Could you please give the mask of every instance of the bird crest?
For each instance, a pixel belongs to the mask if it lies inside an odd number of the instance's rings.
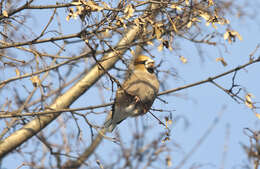
[[[139,56],[135,58],[135,62],[134,63],[135,65],[139,64],[143,64],[147,61],[153,61],[150,57],[143,55],[139,55]]]

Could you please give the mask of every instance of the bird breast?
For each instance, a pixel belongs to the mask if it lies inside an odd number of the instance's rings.
[[[128,92],[131,94],[139,97],[143,103],[151,102],[152,104],[158,92],[159,83],[155,75],[156,74],[151,74],[147,72],[134,72],[132,76],[136,79],[134,81],[130,80],[130,82],[126,87],[127,92]]]

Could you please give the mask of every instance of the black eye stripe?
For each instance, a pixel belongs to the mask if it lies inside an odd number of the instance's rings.
[[[134,64],[136,65],[141,64],[145,64],[147,60],[143,61],[135,62]]]

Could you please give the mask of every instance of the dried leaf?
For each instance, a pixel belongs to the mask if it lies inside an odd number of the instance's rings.
[[[8,12],[5,10],[2,11],[3,16],[8,17]]]
[[[183,9],[179,6],[175,4],[172,4],[171,7],[172,9],[176,9],[180,11]]]
[[[260,114],[258,113],[254,114],[256,115],[256,117],[260,119]]]
[[[167,167],[171,167],[172,165],[171,158],[172,157],[168,156],[166,158],[166,163]]]
[[[134,9],[132,4],[131,4],[127,5],[127,6],[124,11],[126,19],[128,19],[132,17],[134,13],[135,10]]]
[[[105,29],[104,33],[103,31],[102,34],[102,38],[107,38],[111,37],[111,35],[109,31],[111,31],[109,29]]]
[[[36,87],[40,84],[40,80],[38,76],[33,76],[29,79],[32,81],[34,87]]]
[[[100,11],[104,9],[103,7],[98,6],[98,4],[96,2],[92,1],[86,1],[88,2],[83,1],[86,6],[87,4],[88,8],[89,6],[91,10],[94,11]]]
[[[168,136],[166,137],[162,140],[162,143],[166,143],[165,142],[170,140],[170,138]]]
[[[66,18],[66,21],[69,21],[71,17],[69,14]]]
[[[192,21],[189,21],[187,25],[185,26],[188,28],[190,28],[192,25]]]
[[[237,32],[236,31],[236,35],[241,42],[242,40],[242,36]]]
[[[236,31],[233,30],[233,31],[227,29],[227,30],[224,35],[224,40],[226,40],[227,39],[229,43],[233,43],[231,42],[235,41],[236,37],[241,41],[242,39],[241,35]]]
[[[85,8],[82,6],[78,6],[76,7],[77,9],[77,13],[78,15],[82,15],[85,11]]]
[[[208,6],[210,6],[214,5],[214,4],[213,0],[208,0]]]
[[[162,43],[157,47],[158,51],[162,51],[163,49],[163,43]]]
[[[210,15],[209,14],[204,12],[205,13],[202,13],[199,15],[207,21],[210,19]]]
[[[157,39],[160,39],[162,35],[163,32],[162,27],[161,29],[159,25],[158,27],[158,23],[155,27],[155,34]]]
[[[179,59],[180,59],[182,63],[186,64],[187,63],[187,59],[183,56],[180,56]]]
[[[145,42],[149,45],[154,46],[153,42],[151,41],[150,41]]]
[[[253,107],[254,109],[254,106],[251,98],[254,97],[251,93],[249,93],[244,97],[246,98],[245,102],[246,106],[252,109]]]
[[[16,67],[15,71],[17,76],[20,76],[20,72]]]
[[[217,25],[216,27],[215,23],[212,23],[212,27],[215,29],[217,29]]]
[[[165,117],[165,124],[167,128],[169,127],[167,126],[172,124],[172,119],[168,118],[170,117]]]
[[[162,143],[166,143],[165,142],[170,140],[170,136],[169,132],[167,132],[165,133],[166,137],[162,140]]]
[[[220,61],[221,62],[223,66],[227,66],[227,64],[223,57],[220,57],[216,58],[216,61],[219,62]]]
[[[188,28],[190,28],[192,25],[192,23],[197,22],[201,22],[199,19],[194,17],[194,18],[191,19],[186,26]]]
[[[134,58],[135,55],[135,51],[131,49],[130,48],[130,52]]]
[[[228,39],[229,35],[229,32],[227,30],[226,32],[223,37],[224,37],[224,40]]]

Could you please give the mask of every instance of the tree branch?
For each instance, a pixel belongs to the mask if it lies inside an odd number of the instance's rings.
[[[217,79],[224,76],[236,71],[237,71],[246,67],[250,65],[255,63],[260,62],[260,57],[256,58],[258,59],[252,60],[251,60],[247,63],[243,65],[242,65],[230,70],[218,75],[211,77],[208,78],[204,80],[197,82],[193,83],[180,87],[164,91],[158,94],[158,96],[167,94],[181,90],[195,86],[199,86],[198,85],[210,82],[213,80]]]
[[[3,158],[6,154],[10,152],[19,146],[27,140],[36,134],[40,131],[61,114],[59,113],[52,114],[44,115],[38,117],[25,125],[20,129],[13,133],[8,137],[4,140],[1,141],[0,146],[0,158]],[[95,65],[81,80],[72,87],[65,93],[56,99],[54,103],[50,107],[51,110],[67,108],[95,83],[104,73],[104,71],[100,69],[98,65]],[[117,50],[116,52],[112,51],[103,57],[99,63],[107,70],[111,69],[115,63],[119,60],[120,56],[127,50],[123,49],[121,50]],[[131,28],[119,42],[117,45],[121,46],[126,45],[134,40],[139,33],[139,26],[135,26]]]

